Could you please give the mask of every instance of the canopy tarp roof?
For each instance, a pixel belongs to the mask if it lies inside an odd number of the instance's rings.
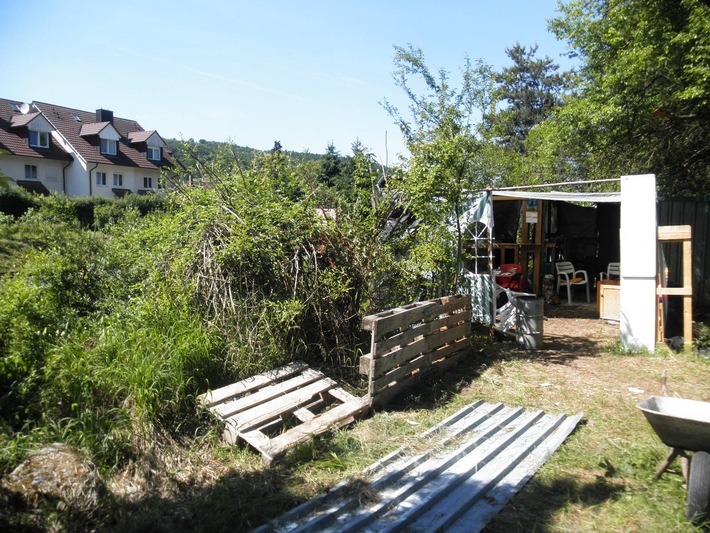
[[[514,199],[531,199],[572,202],[605,203],[621,203],[621,192],[593,192],[589,193],[565,192],[540,192],[516,190],[492,190],[493,197],[502,197]]]

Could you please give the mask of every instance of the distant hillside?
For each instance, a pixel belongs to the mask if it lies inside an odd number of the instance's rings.
[[[184,161],[196,158],[203,161],[210,161],[214,156],[227,150],[232,152],[237,159],[246,162],[250,162],[258,154],[264,151],[225,142],[209,141],[202,139],[195,141],[192,138],[185,142],[175,139],[165,139],[166,144],[171,152],[180,159]],[[310,160],[318,160],[325,156],[321,154],[313,154],[305,152],[297,152],[284,150],[282,151],[295,159]],[[193,154],[186,153],[187,146]],[[276,145],[281,146],[277,141]]]

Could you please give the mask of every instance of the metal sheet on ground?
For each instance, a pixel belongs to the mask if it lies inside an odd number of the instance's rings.
[[[358,477],[360,485],[346,482],[256,529],[256,533],[324,531],[342,532],[369,531],[375,532],[390,531],[424,532],[437,531],[479,531],[492,519],[562,443],[578,424],[583,415],[553,415],[478,401],[462,409],[420,436],[431,444],[424,453],[408,456],[404,449],[396,451],[369,467]],[[361,479],[369,479],[364,485]]]

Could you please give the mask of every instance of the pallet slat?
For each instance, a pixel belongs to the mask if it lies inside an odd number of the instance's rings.
[[[230,425],[241,432],[252,428],[291,413],[298,408],[301,404],[309,402],[317,395],[335,386],[335,382],[327,377],[316,382],[299,389],[292,391],[281,397],[270,400],[260,404],[255,405],[249,409],[228,417],[224,420]]]
[[[364,413],[369,409],[368,398],[357,398],[333,408],[325,413],[305,423],[295,427],[280,435],[269,440],[268,444],[260,448],[266,459],[267,464],[289,449],[307,441],[313,436],[319,435],[332,429],[336,429],[352,423],[355,417]],[[248,431],[245,440],[251,437]]]
[[[309,367],[304,363],[296,362],[265,373],[254,376],[235,383],[209,392],[199,396],[198,399],[202,404],[208,407],[225,401],[231,398],[247,393],[276,381],[298,373]]]
[[[214,406],[213,412],[223,418],[227,418],[250,408],[254,406],[284,395],[291,391],[307,385],[324,377],[325,376],[321,373],[308,368],[301,373],[293,377],[281,382],[265,386],[256,392],[238,399],[233,399]]]
[[[422,339],[400,349],[389,353],[384,356],[375,358],[372,363],[374,367],[374,375],[379,375],[390,370],[423,353],[427,353],[432,352],[442,347],[459,339],[468,337],[468,333],[470,329],[470,324],[465,323],[451,329],[443,330],[437,332],[433,335]]]

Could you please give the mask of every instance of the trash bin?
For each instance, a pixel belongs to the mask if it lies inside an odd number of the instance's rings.
[[[537,350],[543,348],[543,319],[544,302],[543,298],[532,295],[522,295],[515,298],[516,320],[516,341],[525,349]]]

